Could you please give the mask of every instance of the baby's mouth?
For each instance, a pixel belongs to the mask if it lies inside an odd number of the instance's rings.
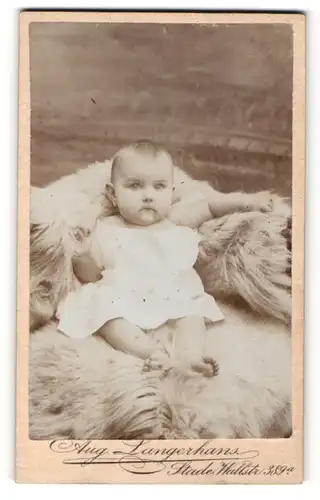
[[[156,213],[156,211],[153,207],[145,206],[146,207],[142,207],[140,210],[140,212],[144,211]]]

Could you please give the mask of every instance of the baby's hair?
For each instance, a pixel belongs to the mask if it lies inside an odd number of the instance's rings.
[[[161,146],[149,140],[139,140],[123,147],[117,152],[112,161],[111,170],[111,175],[110,179],[112,184],[114,183],[115,171],[121,164],[124,158],[124,153],[132,151],[136,153],[154,158],[164,153],[172,162],[171,156],[167,150]]]

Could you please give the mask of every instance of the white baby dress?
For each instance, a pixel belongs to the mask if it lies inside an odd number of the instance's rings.
[[[131,228],[111,226],[107,219],[99,221],[93,236],[92,253],[98,264],[105,268],[102,279],[98,282],[86,284],[69,294],[59,309],[59,330],[72,338],[84,338],[94,333],[109,320],[123,318],[145,330],[155,329],[169,320],[195,315],[207,318],[214,322],[222,320],[223,316],[213,297],[205,293],[201,279],[193,268],[198,255],[199,235],[193,230],[186,227],[173,226],[167,229],[146,230],[145,228]]]

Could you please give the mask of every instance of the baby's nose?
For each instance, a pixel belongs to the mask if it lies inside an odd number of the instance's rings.
[[[143,193],[143,201],[146,202],[151,202],[153,201],[153,197],[151,192],[150,191]]]

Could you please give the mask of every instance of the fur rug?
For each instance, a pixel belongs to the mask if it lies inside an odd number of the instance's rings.
[[[173,370],[164,380],[157,371],[142,372],[142,362],[128,355],[117,352],[96,337],[80,340],[69,339],[57,331],[53,316],[59,302],[75,282],[71,266],[71,256],[83,242],[79,227],[91,230],[99,217],[113,213],[103,193],[110,171],[110,162],[95,164],[42,189],[33,188],[31,205],[30,290],[30,360],[29,395],[30,439],[52,439],[63,438],[86,439],[189,438],[282,437],[291,433],[291,353],[290,326],[291,310],[289,245],[286,239],[290,209],[284,201],[274,195],[273,213],[238,213],[204,223],[199,229],[202,239],[197,268],[207,291],[215,296],[227,320],[208,329],[206,352],[217,360],[220,366],[219,375],[208,380],[201,376],[184,377]],[[192,180],[177,167],[175,171],[176,202],[197,191],[203,193],[212,188],[205,183]],[[166,345],[170,344],[171,333],[167,326],[152,333]]]

